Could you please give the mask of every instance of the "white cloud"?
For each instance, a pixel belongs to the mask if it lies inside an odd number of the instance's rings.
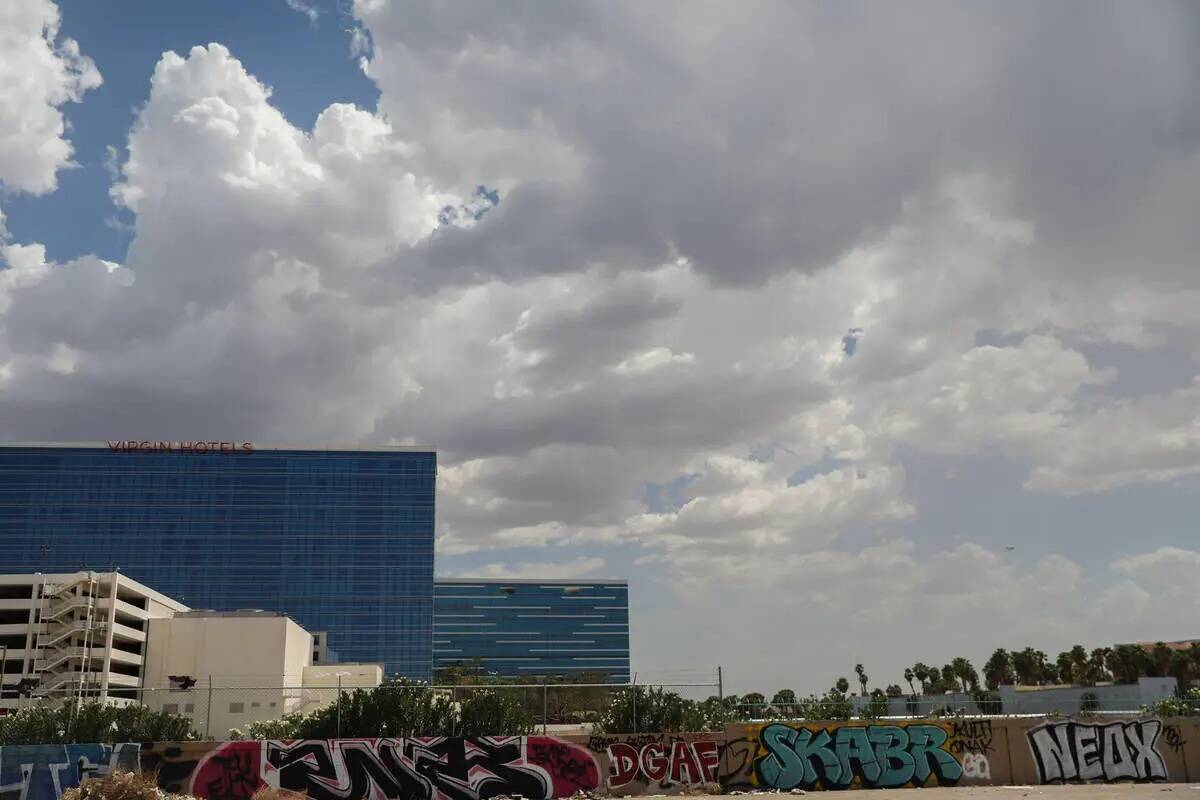
[[[315,25],[319,17],[319,11],[315,4],[307,0],[284,0],[289,9],[302,14],[307,17],[311,25]]]
[[[0,110],[0,182],[11,189],[41,194],[57,188],[57,171],[72,165],[72,146],[66,135],[67,129],[61,107],[69,102],[79,102],[86,91],[101,85],[101,76],[91,60],[82,54],[73,38],[59,38],[60,15],[57,6],[49,0],[8,0],[0,6]]]
[[[306,132],[273,107],[270,92],[220,43],[162,56],[129,136],[111,197],[134,215],[133,240],[123,266],[88,258],[54,265],[40,245],[5,244],[0,252],[0,425],[11,438],[101,438],[114,429],[167,437],[181,428],[222,430],[227,437],[421,443],[439,447],[438,558],[483,552],[491,574],[642,570],[649,580],[699,593],[645,613],[655,652],[701,657],[705,630],[732,630],[730,647],[754,654],[763,675],[784,675],[809,641],[834,642],[817,667],[841,670],[857,639],[890,653],[973,647],[1038,626],[1040,647],[1077,636],[1105,643],[1152,622],[1164,628],[1180,620],[1174,551],[1117,561],[1112,575],[1045,550],[1017,563],[968,530],[948,544],[922,532],[951,488],[914,491],[913,454],[950,459],[998,458],[1027,476],[1029,489],[1067,496],[1200,474],[1195,385],[1177,385],[1142,364],[1183,352],[1171,369],[1195,375],[1200,335],[1190,197],[1200,183],[1196,144],[1176,121],[1194,112],[1197,97],[1174,9],[1106,10],[1061,70],[1042,26],[1067,11],[965,11],[929,18],[908,10],[857,20],[788,4],[752,17],[701,3],[684,19],[638,4],[558,7],[533,19],[476,6],[359,4],[361,57],[383,92],[379,112],[333,103]],[[22,164],[0,168],[5,184],[43,192],[68,157],[58,108],[94,81],[86,62],[61,49],[69,86],[29,106],[39,138],[17,142]],[[1112,31],[1156,44],[1157,62],[1110,50]],[[1095,59],[1121,58],[1120,81],[1096,95]],[[1011,63],[1056,79],[1049,85],[1011,74]],[[479,183],[501,198],[480,217]],[[472,213],[469,224],[444,224],[446,207]],[[38,29],[30,52],[50,47]]]
[[[505,562],[489,563],[454,576],[454,577],[496,579],[531,579],[562,580],[594,576],[607,565],[604,559],[595,557],[580,557],[566,562],[523,562],[511,563]]]

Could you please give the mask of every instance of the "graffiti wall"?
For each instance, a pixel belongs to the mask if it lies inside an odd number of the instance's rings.
[[[893,788],[908,786],[953,786],[963,783],[1004,783],[1009,777],[1007,760],[994,758],[1000,752],[1007,752],[1007,731],[982,720],[818,723],[780,722],[761,725],[736,726],[727,731],[728,742],[721,766],[722,783],[728,787],[787,790],[796,789]]]
[[[163,790],[213,800],[247,800],[263,785],[291,790],[318,800],[489,800],[503,795],[538,800],[570,797],[581,791],[619,796],[672,794],[717,784],[723,789],[787,790],[1128,781],[1151,782],[1200,781],[1200,721],[1096,718],[1071,720],[973,719],[829,722],[779,722],[729,726],[724,732],[662,735],[379,738],[324,740],[147,743],[143,744],[0,746],[0,800],[59,800],[65,790],[117,768],[152,772]]]

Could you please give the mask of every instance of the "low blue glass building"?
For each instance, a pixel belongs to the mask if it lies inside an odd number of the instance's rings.
[[[435,673],[450,666],[477,669],[483,675],[553,677],[601,676],[612,682],[630,682],[630,658],[628,598],[628,582],[621,580],[583,581],[439,579],[435,581],[433,652]]]
[[[286,613],[310,631],[325,632],[328,646],[347,662],[383,662],[386,672],[427,680],[431,677],[436,453],[420,448],[333,449],[267,447],[239,442],[114,442],[95,445],[0,445],[0,573],[118,571],[191,607],[219,610],[262,609]]]

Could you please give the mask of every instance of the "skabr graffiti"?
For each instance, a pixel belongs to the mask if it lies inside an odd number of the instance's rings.
[[[1066,721],[1048,723],[1029,729],[1026,734],[1041,783],[1108,781],[1165,781],[1169,778],[1166,762],[1155,746],[1163,725],[1159,719],[1098,723]]]
[[[839,789],[857,785],[867,788],[895,788],[905,786],[955,786],[963,775],[963,767],[947,747],[949,732],[941,726],[932,724],[886,725],[838,725],[827,728],[788,724],[770,724],[760,732],[761,753],[754,761],[754,771],[759,785],[778,789],[813,788]]]

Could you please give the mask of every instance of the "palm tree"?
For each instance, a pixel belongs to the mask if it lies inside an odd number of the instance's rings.
[[[1146,673],[1148,665],[1148,657],[1144,650],[1136,645],[1128,644],[1121,644],[1112,649],[1107,659],[1107,664],[1113,675],[1113,679],[1120,684],[1129,684],[1136,683],[1140,677]]]
[[[916,694],[913,682],[915,675],[914,670],[910,667],[905,669],[904,674],[904,678],[909,686],[910,688],[910,694]]]
[[[850,684],[845,677],[839,677],[834,685],[837,692],[844,695],[848,692]]]
[[[1012,664],[1012,659],[1008,651],[1002,648],[997,648],[984,666],[984,677],[988,689],[994,691],[1001,685],[1011,685],[1015,680],[1016,676]]]
[[[1043,673],[1044,653],[1042,659],[1039,658],[1040,651],[1036,651],[1031,647],[1027,647],[1022,650],[1012,654],[1012,665],[1020,684],[1027,685],[1037,685],[1040,681]]]
[[[912,672],[922,687],[922,694],[928,693],[928,683],[930,676],[930,668],[921,662],[918,662],[913,665]]]
[[[1078,676],[1075,675],[1074,659],[1071,651],[1061,651],[1054,662],[1057,669],[1059,679],[1065,683],[1069,683],[1078,682]]]
[[[1112,677],[1106,667],[1112,652],[1110,648],[1099,647],[1092,650],[1088,662],[1086,673],[1086,684],[1093,686],[1101,682],[1110,681]]]
[[[861,687],[861,696],[867,696],[867,690],[868,678],[861,663],[855,665],[855,672],[858,677],[858,681]]]
[[[1173,653],[1173,650],[1162,641],[1156,642],[1150,654],[1150,659],[1152,667],[1152,677],[1168,677]]]
[[[959,679],[961,683],[962,691],[965,693],[977,688],[978,679],[978,675],[974,667],[968,659],[962,657],[958,657],[952,660],[951,668],[953,676]]]

